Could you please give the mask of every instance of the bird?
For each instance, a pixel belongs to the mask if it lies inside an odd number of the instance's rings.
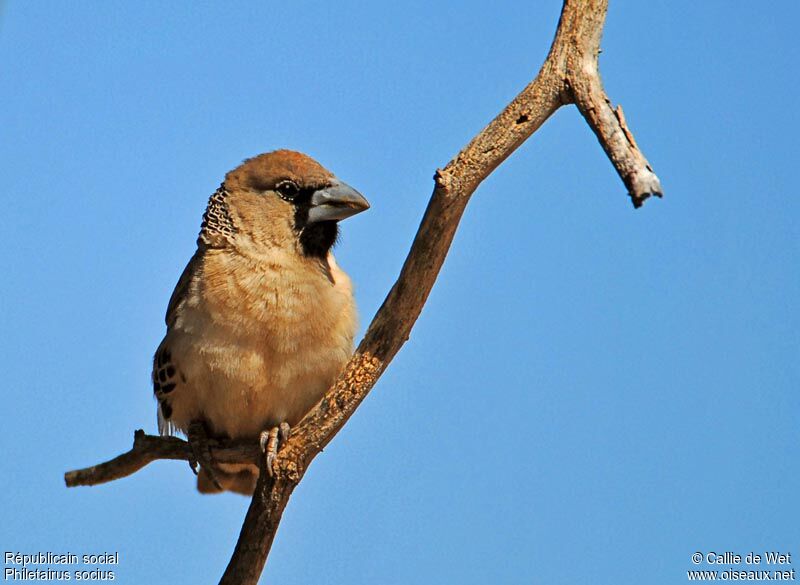
[[[258,439],[266,453],[269,472],[280,442],[325,393],[350,357],[358,321],[351,280],[337,264],[331,251],[339,235],[338,222],[370,208],[366,198],[304,153],[280,149],[250,158],[228,173],[218,189],[210,196],[201,224],[196,251],[185,268],[167,305],[166,320],[167,330],[153,357],[152,384],[158,407],[158,424],[161,435],[187,434],[193,453],[192,469],[200,462],[196,487],[201,494],[228,491],[250,495],[254,490],[259,471],[256,465],[215,464],[210,458],[209,438]]]

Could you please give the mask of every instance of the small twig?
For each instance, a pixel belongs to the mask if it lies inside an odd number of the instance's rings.
[[[108,461],[91,467],[67,472],[64,477],[67,487],[92,486],[105,483],[131,475],[152,462],[161,459],[190,461],[191,457],[191,450],[187,442],[176,437],[164,437],[147,435],[141,429],[134,432],[134,443],[131,450]],[[260,450],[256,442],[210,440],[211,451],[215,461],[222,463],[256,463],[259,459]]]
[[[595,133],[608,156],[627,188],[634,206],[638,209],[649,196],[662,196],[662,188],[660,182],[642,153],[626,123],[621,106],[617,106],[616,110],[611,107],[611,103],[604,91],[596,68],[584,67],[580,76],[571,85],[575,102],[587,122]]]

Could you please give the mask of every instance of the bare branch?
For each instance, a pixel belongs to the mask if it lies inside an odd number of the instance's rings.
[[[595,11],[586,21],[595,23],[596,32],[584,36],[587,42],[578,44],[568,55],[567,64],[567,82],[573,100],[581,113],[598,138],[605,151],[627,188],[634,206],[639,208],[650,195],[663,196],[660,181],[639,149],[634,138],[627,125],[621,106],[613,110],[610,100],[604,91],[598,69],[598,58],[600,51],[600,35],[606,11],[606,1],[597,0]],[[586,2],[587,7],[593,2]]]
[[[367,333],[334,385],[297,426],[278,454],[273,477],[264,472],[257,444],[218,443],[212,450],[213,457],[220,462],[258,462],[262,470],[234,552],[220,584],[254,585],[260,576],[288,499],[314,457],[325,447],[348,420],[408,338],[439,273],[467,203],[478,185],[562,105],[574,102],[588,122],[628,190],[636,208],[651,195],[661,196],[661,184],[639,149],[625,121],[621,107],[613,110],[601,84],[597,61],[608,0],[565,0],[555,38],[544,64],[534,80],[443,169],[436,171],[433,193],[401,273],[369,327]],[[149,437],[138,431],[131,451],[99,466],[66,473],[67,486],[93,485],[129,475],[156,459],[188,459],[188,445],[180,439]]]

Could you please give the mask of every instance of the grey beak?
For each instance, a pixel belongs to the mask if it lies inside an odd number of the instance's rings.
[[[349,217],[366,210],[370,207],[368,201],[357,191],[343,182],[335,181],[331,186],[314,192],[311,198],[308,219],[309,224],[324,221],[338,221]]]

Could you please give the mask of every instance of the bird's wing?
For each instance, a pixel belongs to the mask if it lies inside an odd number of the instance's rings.
[[[165,317],[166,323],[169,329],[174,325],[176,318],[176,313],[179,306],[188,294],[192,280],[202,265],[203,257],[203,250],[199,247],[188,263],[180,277],[176,286],[170,298]]]
[[[167,335],[158,347],[153,360],[152,380],[154,394],[158,402],[158,427],[161,435],[175,435],[176,428],[170,419],[172,413],[171,394],[182,381],[177,366],[173,361],[169,342],[170,331],[175,325],[179,311],[184,299],[188,296],[192,282],[198,273],[203,261],[203,248],[198,248],[181,275],[169,301],[165,319],[167,326]]]

